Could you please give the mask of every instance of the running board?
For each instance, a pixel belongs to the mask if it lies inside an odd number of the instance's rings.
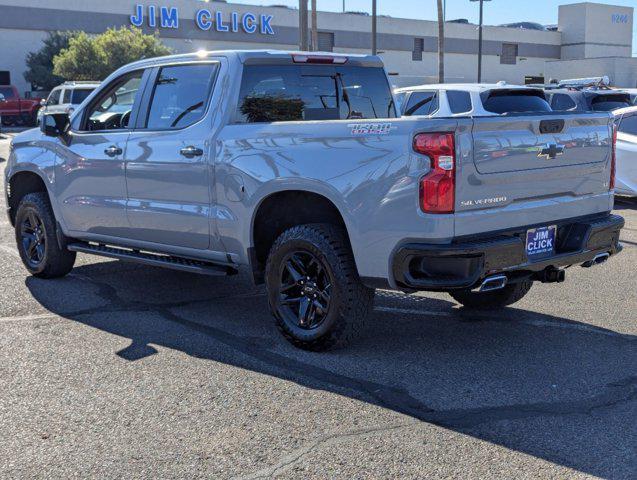
[[[124,248],[108,246],[101,244],[83,243],[72,243],[67,245],[68,250],[78,252],[85,253],[117,259],[123,261],[145,264],[146,265],[166,268],[211,276],[223,276],[236,274],[237,270],[233,267],[221,265],[199,260],[196,260],[164,254],[159,254]]]

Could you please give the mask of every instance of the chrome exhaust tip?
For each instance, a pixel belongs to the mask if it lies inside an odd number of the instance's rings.
[[[478,289],[479,292],[487,292],[492,291],[499,290],[503,288],[507,285],[508,279],[505,275],[498,275],[489,277],[484,280]]]
[[[582,264],[582,267],[587,268],[604,263],[609,259],[610,255],[607,251],[603,253],[597,254],[593,259],[586,262]]]

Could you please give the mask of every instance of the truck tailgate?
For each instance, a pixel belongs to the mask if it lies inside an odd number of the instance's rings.
[[[609,191],[610,169],[612,150],[612,125],[610,116],[605,113],[579,114],[562,114],[552,113],[539,115],[514,115],[474,118],[472,132],[459,139],[459,169],[457,175],[455,236],[461,236],[505,229],[523,225],[532,225],[608,211],[612,206],[612,196]]]

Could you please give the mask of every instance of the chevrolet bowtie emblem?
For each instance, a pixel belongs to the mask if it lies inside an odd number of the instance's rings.
[[[558,156],[563,155],[565,149],[564,145],[554,144],[547,144],[539,149],[538,157],[547,159],[554,159]]]

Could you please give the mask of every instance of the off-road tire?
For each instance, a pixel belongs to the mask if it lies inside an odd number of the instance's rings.
[[[471,309],[481,310],[500,309],[513,304],[522,299],[531,289],[533,281],[523,281],[518,283],[508,284],[502,289],[489,292],[474,292],[470,290],[461,290],[448,292],[458,302],[464,306]]]
[[[76,253],[59,247],[56,232],[56,221],[47,194],[42,191],[25,195],[18,207],[16,215],[15,230],[17,248],[23,263],[29,272],[34,276],[48,279],[62,277],[69,273],[73,268],[76,258]],[[43,258],[39,264],[35,265],[29,262],[22,236],[21,227],[25,219],[30,212],[34,213],[40,219],[43,228],[44,248]]]
[[[272,247],[267,259],[265,276],[270,308],[276,320],[277,326],[286,339],[298,348],[314,351],[322,351],[343,346],[353,340],[362,329],[365,320],[373,304],[374,290],[363,285],[358,274],[349,242],[343,229],[329,224],[306,224],[291,228],[281,234]],[[320,261],[333,282],[328,311],[324,321],[314,330],[306,330],[292,323],[289,315],[282,314],[279,291],[286,256],[298,251],[307,251]]]

